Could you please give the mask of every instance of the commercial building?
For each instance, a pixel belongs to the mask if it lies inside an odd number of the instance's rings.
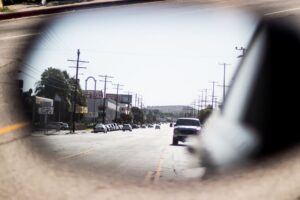
[[[97,121],[102,122],[103,117],[103,113],[105,113],[105,122],[108,123],[112,122],[116,119],[116,113],[118,119],[120,115],[120,113],[124,113],[128,114],[130,112],[131,106],[132,97],[131,95],[127,95],[119,94],[118,97],[118,102],[116,101],[117,99],[117,95],[115,94],[106,94],[106,98],[104,100],[102,91],[86,90],[85,90],[82,92],[85,94],[87,102],[88,112],[89,113],[85,114],[85,118],[89,121],[93,122]]]

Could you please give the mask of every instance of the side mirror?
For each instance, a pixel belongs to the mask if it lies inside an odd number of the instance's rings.
[[[200,136],[201,140],[199,146],[205,154],[199,154],[204,167],[207,167],[208,171],[231,169],[248,162],[262,160],[261,158],[272,156],[289,148],[299,145],[300,141],[300,134],[296,131],[299,122],[297,117],[291,117],[291,111],[296,114],[299,113],[299,106],[294,105],[291,109],[289,104],[285,106],[281,104],[286,101],[286,95],[279,95],[279,91],[284,91],[285,94],[291,94],[299,90],[299,85],[294,81],[299,79],[295,63],[299,63],[300,41],[300,31],[296,29],[297,23],[293,23],[289,17],[282,18],[262,19],[250,43],[248,50],[245,55],[235,76],[223,106],[220,112],[216,112],[207,120],[205,128]],[[286,124],[286,126],[276,126],[276,124]],[[283,81],[283,76],[288,79]]]

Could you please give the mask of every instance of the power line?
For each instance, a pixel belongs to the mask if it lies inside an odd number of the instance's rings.
[[[218,83],[215,81],[213,81],[209,83],[212,83],[212,110],[214,107],[214,99],[215,95],[214,97],[214,91],[215,83]]]
[[[103,106],[102,110],[103,108],[102,119],[102,123],[105,124],[106,116],[106,91],[107,87],[106,83],[108,82],[112,82],[111,81],[107,81],[108,78],[113,78],[112,76],[106,75],[97,75],[100,77],[104,77],[104,84],[103,99]]]

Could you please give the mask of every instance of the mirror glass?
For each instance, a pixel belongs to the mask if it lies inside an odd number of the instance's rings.
[[[163,182],[188,180],[199,177],[203,174],[197,160],[192,159],[187,151],[188,141],[172,145],[174,128],[170,123],[174,124],[179,117],[188,117],[199,118],[201,123],[204,124],[212,109],[218,109],[231,82],[232,76],[246,49],[257,23],[256,18],[246,12],[223,7],[209,7],[189,4],[178,7],[166,3],[158,6],[154,4],[146,5],[142,4],[109,8],[97,8],[55,17],[44,30],[40,31],[40,36],[30,50],[30,54],[24,62],[20,74],[20,79],[24,81],[23,95],[26,106],[25,110],[32,122],[32,147],[41,154],[47,155],[49,160],[82,169],[98,175],[129,177],[146,182]]]

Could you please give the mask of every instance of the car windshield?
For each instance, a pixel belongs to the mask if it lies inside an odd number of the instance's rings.
[[[183,119],[179,119],[178,121],[177,119],[176,126],[180,125],[189,126],[200,126],[200,122],[196,120]]]

